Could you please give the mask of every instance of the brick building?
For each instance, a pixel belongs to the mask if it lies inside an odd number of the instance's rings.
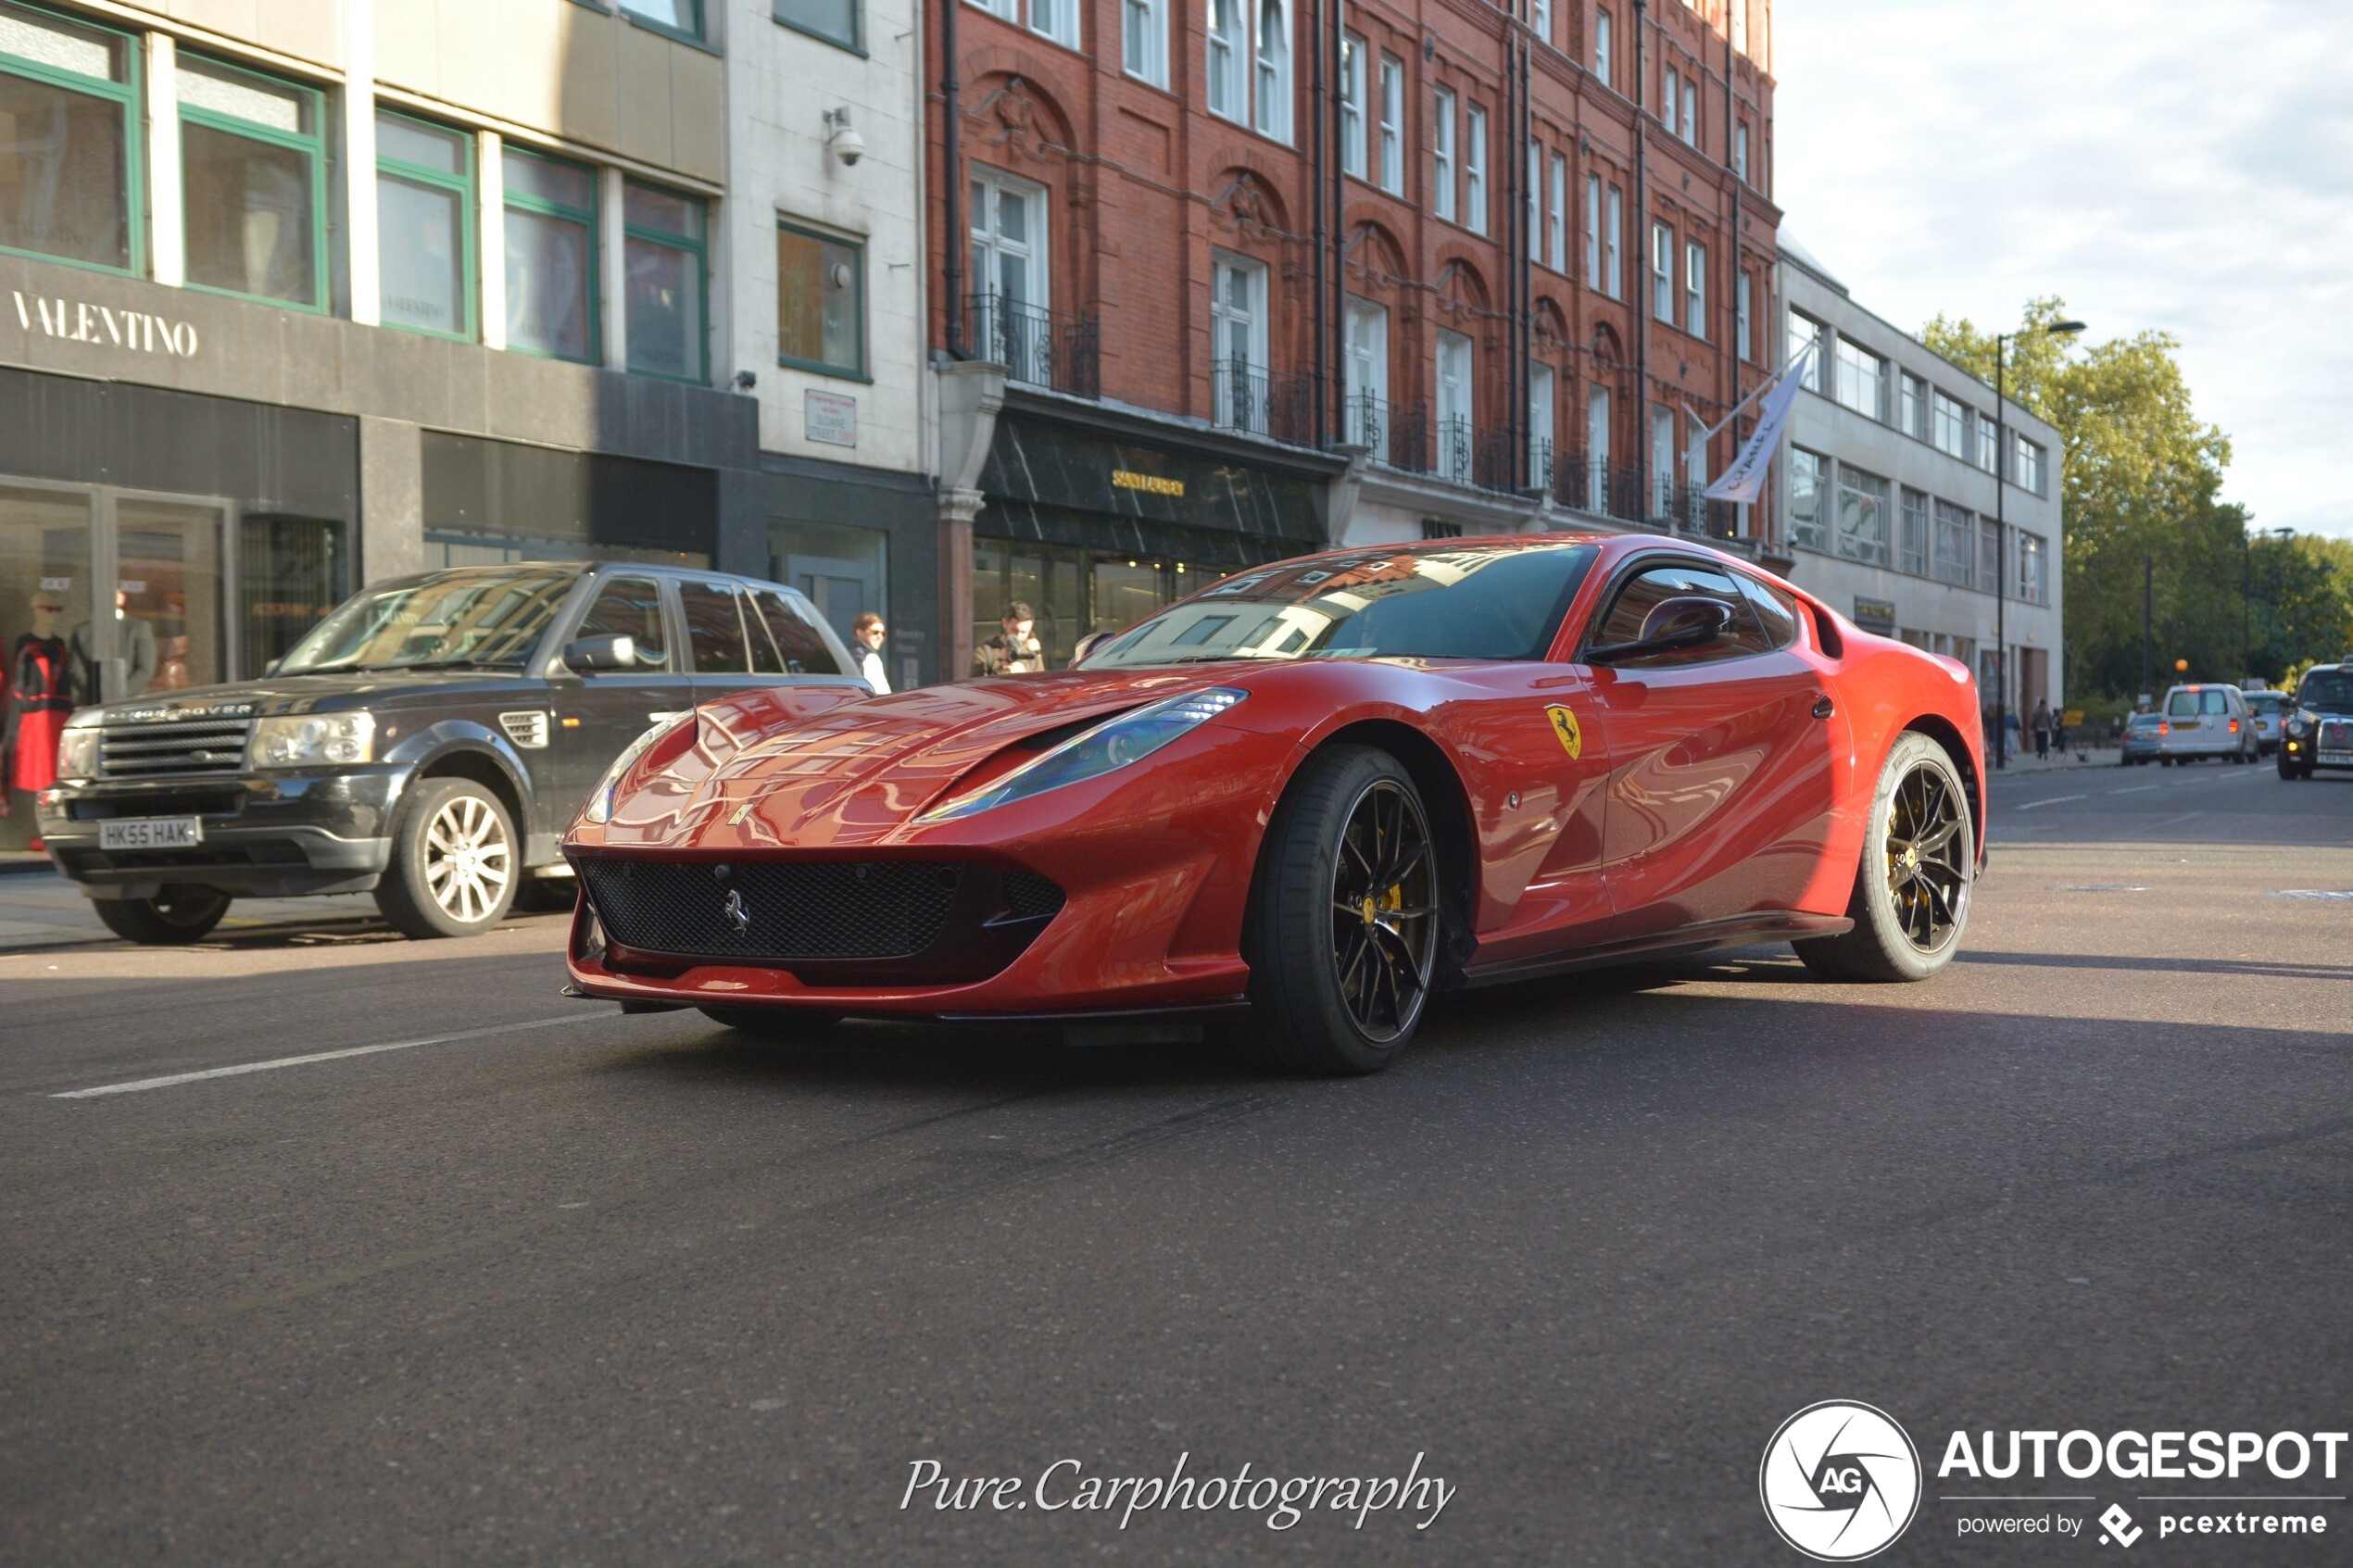
[[[943,663],[963,661],[1010,597],[1032,601],[1058,659],[1086,631],[1123,625],[1213,572],[1323,545],[1580,524],[1692,528],[1744,538],[1747,517],[1695,499],[1744,426],[1699,438],[1769,371],[1774,207],[1768,0],[1517,0],[1518,10],[1446,0],[1342,5],[1339,0],[945,0],[928,10],[930,328],[938,398]]]

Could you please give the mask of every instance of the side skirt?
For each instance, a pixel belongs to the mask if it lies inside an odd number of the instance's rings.
[[[1530,958],[1481,967],[1474,960],[1464,972],[1466,989],[1610,966],[1635,960],[1684,956],[1762,942],[1836,935],[1852,930],[1855,922],[1849,918],[1783,911],[1745,914],[1561,954]]]

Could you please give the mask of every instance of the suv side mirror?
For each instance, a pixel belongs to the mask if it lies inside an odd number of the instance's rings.
[[[579,638],[566,644],[562,652],[563,662],[574,671],[629,671],[638,668],[638,659],[633,635],[625,633],[609,633]]]
[[[1732,608],[1719,599],[1695,596],[1665,599],[1646,616],[1642,635],[1637,640],[1593,648],[1586,654],[1587,662],[1599,664],[1699,646],[1711,643],[1730,630],[1735,617]]]

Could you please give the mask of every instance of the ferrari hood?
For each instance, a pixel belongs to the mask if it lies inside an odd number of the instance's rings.
[[[617,801],[604,837],[609,847],[733,851],[779,847],[845,847],[884,842],[1006,748],[1061,735],[1148,703],[1232,680],[1233,668],[1069,671],[976,680],[845,704],[812,716],[789,717],[762,693],[750,693],[701,707],[694,744]]]

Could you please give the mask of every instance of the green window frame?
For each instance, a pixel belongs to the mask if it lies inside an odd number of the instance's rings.
[[[772,19],[779,25],[864,57],[867,53],[863,42],[863,0],[772,0]],[[829,27],[818,13],[828,9],[846,12],[847,31],[837,31]]]
[[[16,12],[37,27],[44,21],[111,39],[123,56],[123,82],[97,78],[0,50],[0,71],[50,87],[81,94],[115,104],[121,116],[124,154],[124,207],[122,220],[126,233],[127,266],[120,266],[30,248],[0,245],[0,254],[31,257],[118,275],[145,276],[146,270],[145,163],[143,53],[135,35],[36,6],[10,2],[0,6],[0,20]]]
[[[710,327],[708,245],[710,206],[703,196],[632,180],[623,182],[623,245],[633,243],[681,251],[690,258],[694,272],[695,310],[691,329],[696,334],[693,346],[699,373],[685,375],[643,367],[636,350],[634,316],[638,307],[636,256],[624,254],[624,332],[630,334],[627,370],[632,373],[696,385],[710,384]],[[680,203],[694,215],[693,233],[664,228],[632,212],[631,195],[642,194],[651,200]]]
[[[184,89],[177,107],[183,132],[182,144],[183,194],[187,183],[184,173],[188,151],[184,129],[192,125],[296,153],[305,157],[309,173],[313,298],[307,302],[205,283],[189,276],[185,287],[318,315],[330,313],[331,301],[327,210],[330,197],[325,140],[326,110],[324,92],[303,83],[246,69],[209,56],[182,53],[179,61],[183,78],[192,65],[198,68],[195,74],[253,82],[265,92],[292,94],[308,107],[311,131],[306,135],[187,101]],[[183,230],[192,217],[183,194]],[[192,242],[186,245],[193,264],[195,247]]]
[[[865,245],[861,241],[818,231],[779,219],[777,228],[780,240],[786,236],[849,253],[850,358],[847,363],[796,356],[783,350],[786,282],[783,256],[779,255],[778,289],[779,366],[861,381],[868,381],[864,313],[866,307]],[[821,302],[826,283],[819,280],[817,297]],[[823,268],[826,263],[821,249],[818,265]]]
[[[661,34],[698,44],[704,44],[706,39],[703,0],[673,0],[689,19],[685,27],[667,21],[638,8],[643,0],[616,0],[616,8],[625,20]]]
[[[510,351],[591,365],[603,364],[601,334],[602,272],[598,207],[601,185],[595,168],[553,156],[510,142],[502,149],[510,169],[517,163],[547,165],[583,177],[588,195],[588,206],[580,207],[519,189],[512,178],[501,178],[505,209],[575,224],[585,230],[586,279],[586,353],[578,358],[514,342],[513,299],[509,297],[509,334],[507,347]],[[510,236],[508,250],[510,269],[514,253]],[[497,286],[508,288],[509,279],[499,279]]]
[[[414,323],[379,319],[389,329],[458,341],[472,341],[479,334],[478,248],[476,231],[475,165],[478,144],[473,136],[462,131],[379,106],[375,115],[380,128],[385,120],[415,127],[433,135],[455,140],[457,173],[384,154],[381,133],[378,140],[377,170],[380,182],[386,179],[421,185],[450,194],[458,200],[459,248],[459,273],[462,324],[458,331],[447,331]],[[384,234],[381,185],[379,191],[379,276],[383,274]]]

